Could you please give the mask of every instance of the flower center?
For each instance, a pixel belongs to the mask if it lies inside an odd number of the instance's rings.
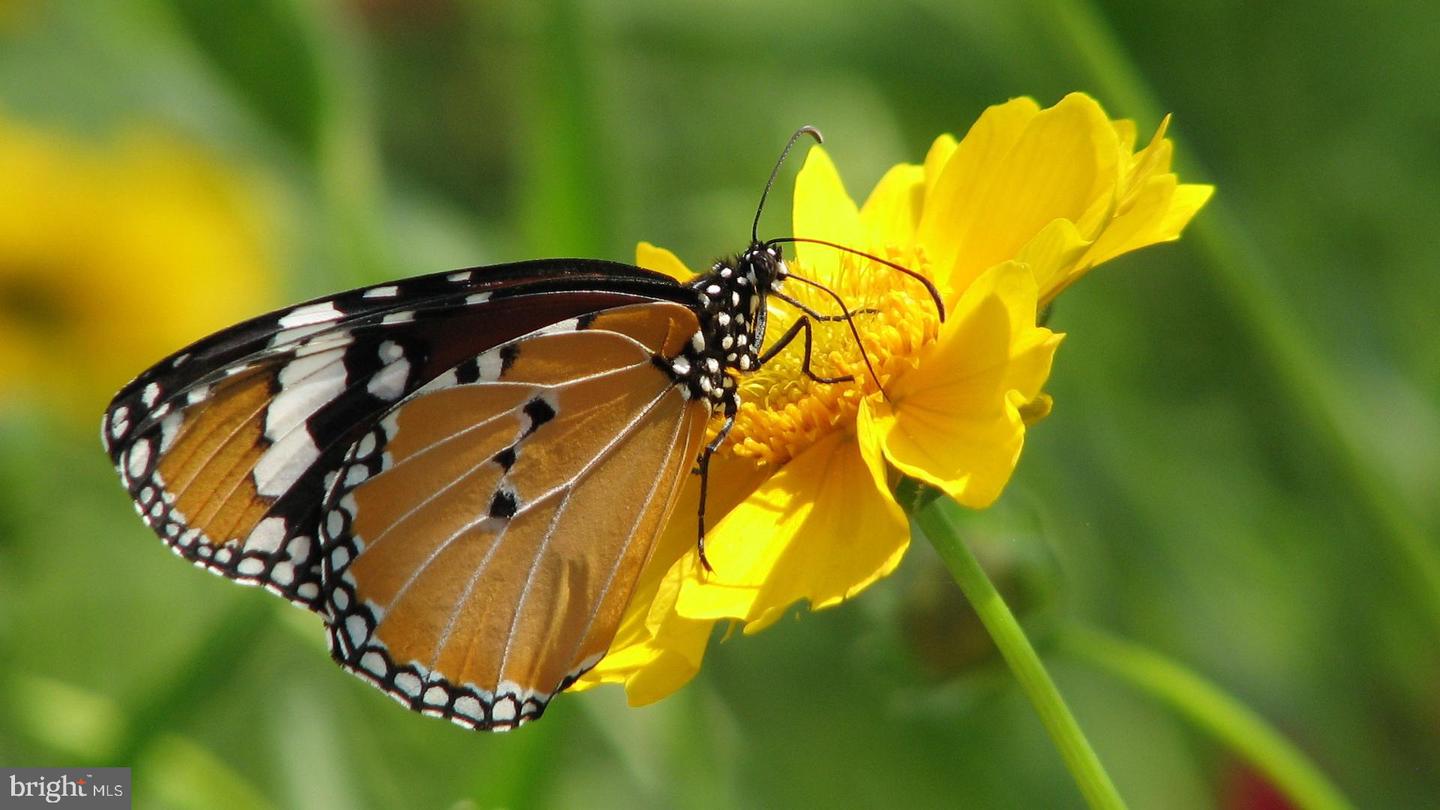
[[[934,303],[922,285],[891,268],[846,254],[834,279],[820,280],[833,290],[853,313],[853,321],[811,319],[812,339],[809,369],[820,378],[852,377],[848,382],[820,383],[804,374],[805,346],[803,330],[776,356],[759,369],[739,377],[741,403],[734,426],[722,453],[753,460],[756,465],[779,467],[834,430],[853,431],[860,402],[887,384],[917,366],[922,347],[937,338],[939,322]],[[842,312],[833,297],[805,283],[791,279],[782,289],[787,295],[824,316],[839,316]],[[804,314],[794,306],[772,297],[769,301],[766,346],[772,345]],[[913,256],[894,256],[885,258],[923,271]],[[811,279],[804,265],[792,261],[792,273]]]

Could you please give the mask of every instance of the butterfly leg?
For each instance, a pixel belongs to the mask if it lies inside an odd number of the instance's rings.
[[[708,492],[708,469],[711,458],[724,442],[735,423],[735,412],[727,412],[726,419],[716,436],[702,451],[695,472],[700,476],[700,487],[698,511],[698,533],[697,548],[700,563],[706,572],[713,573],[713,569],[706,556],[705,549],[706,519],[706,508]]]
[[[762,367],[786,347],[803,331],[804,335],[804,354],[802,364],[802,372],[813,381],[825,384],[830,384],[854,381],[853,374],[835,377],[823,377],[815,374],[811,367],[813,334],[812,318],[804,314],[768,348],[758,359],[757,367]]]
[[[789,278],[817,289],[829,296],[841,308],[842,314],[838,319],[846,322],[869,372],[882,396],[889,401],[889,396],[872,363],[853,319],[854,312],[849,309],[842,298],[828,287],[797,275],[791,275]],[[806,314],[777,343],[777,348],[792,339],[797,328],[803,323],[806,329],[807,348],[805,370],[810,377],[818,381],[827,382],[809,372],[810,338],[810,328],[808,322],[809,309],[802,307]],[[772,290],[771,294],[788,301],[789,297]],[[774,356],[773,348],[765,357]],[[943,308],[940,316],[943,321]]]

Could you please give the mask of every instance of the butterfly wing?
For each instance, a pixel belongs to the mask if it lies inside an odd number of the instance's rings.
[[[343,454],[388,408],[469,357],[550,324],[613,306],[681,295],[681,288],[667,278],[625,265],[581,260],[553,260],[443,273],[360,289],[263,315],[202,340],[145,371],[115,397],[102,422],[102,439],[141,517],[173,550],[198,565],[244,583],[260,585],[308,608],[319,610],[321,591],[316,538],[321,502]]]
[[[349,450],[327,502],[321,533],[332,652],[340,664],[414,709],[474,728],[509,728],[539,716],[550,698],[597,662],[609,647],[638,576],[702,445],[710,410],[678,387],[665,368],[699,329],[695,314],[684,305],[658,301],[614,308],[552,326],[489,349],[400,402]]]

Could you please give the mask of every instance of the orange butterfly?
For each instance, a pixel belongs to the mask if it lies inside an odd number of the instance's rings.
[[[830,317],[811,311],[763,351],[768,297],[799,305],[780,290],[789,275],[779,244],[797,239],[757,240],[746,251],[686,283],[630,265],[583,259],[541,260],[437,274],[345,292],[261,316],[206,338],[153,366],[117,394],[103,418],[102,439],[141,517],[178,555],[240,583],[258,584],[323,616],[336,662],[415,710],[478,729],[507,729],[539,717],[550,699],[604,657],[643,568],[692,467],[703,478],[699,535],[703,559],[704,478],[740,406],[735,376],[757,369],[803,333],[807,374],[821,382],[841,382],[809,372],[810,318],[850,319],[852,312]],[[717,416],[726,420],[708,445],[705,431]]]

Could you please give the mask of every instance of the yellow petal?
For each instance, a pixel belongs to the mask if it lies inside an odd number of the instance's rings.
[[[1039,107],[1031,98],[1017,98],[1003,104],[991,106],[978,119],[958,145],[948,135],[936,140],[925,162],[927,188],[917,238],[934,268],[951,267],[960,248],[954,235],[974,213],[965,205],[983,174],[1002,161],[1022,134],[1026,126],[1039,112]]]
[[[898,478],[886,459],[884,451],[884,435],[874,428],[873,423],[859,419],[857,414],[856,433],[861,456],[878,492],[893,493],[893,484]],[[878,394],[872,398],[880,398]]]
[[[951,158],[927,203],[919,230],[939,282],[952,300],[984,269],[1011,258],[1045,226],[1059,217],[1081,225],[1081,235],[1090,238],[1083,226],[1086,213],[1108,207],[1120,175],[1117,133],[1096,102],[1085,96],[1073,93],[1054,106],[1032,115],[1007,150],[999,137],[986,135],[984,153],[971,162],[964,159],[970,135]]]
[[[947,133],[936,138],[928,152],[924,162],[924,179],[927,189],[935,185],[942,170],[951,157],[958,145],[957,141],[954,136]]]
[[[1128,154],[1133,151],[1137,136],[1137,129],[1134,121],[1127,119],[1117,119],[1111,122],[1116,134],[1119,147],[1123,153]]]
[[[605,683],[621,684],[625,688],[629,705],[642,706],[663,699],[687,683],[698,671],[715,622],[686,619],[673,613],[662,634],[613,648],[597,666],[581,676],[570,688],[575,691],[583,691]]]
[[[793,210],[793,226],[797,237],[825,240],[852,247],[861,232],[858,208],[846,191],[833,163],[823,148],[817,146],[811,148],[795,183]],[[841,252],[829,247],[800,243],[795,246],[797,260],[806,276],[829,287],[839,273]]]
[[[1025,266],[1010,262],[983,273],[968,290],[915,371],[893,385],[889,401],[875,396],[862,403],[859,430],[876,432],[889,462],[906,474],[935,485],[964,505],[982,509],[995,500],[1007,483],[1023,447],[1024,423],[1020,408],[1038,397],[1061,337],[1035,324],[1036,285]]]
[[[892,167],[881,179],[869,196],[860,211],[860,218],[865,227],[867,238],[866,246],[877,251],[892,249],[903,250],[913,243],[922,205],[924,192],[924,167],[912,164],[899,164]]]
[[[1042,307],[1053,296],[1048,293],[1062,289],[1091,244],[1082,237],[1075,225],[1068,220],[1058,219],[1048,225],[1018,252],[1016,260],[1028,266],[1037,283]]]
[[[610,649],[599,664],[579,679],[573,689],[585,689],[604,683],[624,683],[630,705],[643,705],[663,698],[686,683],[698,671],[715,621],[684,617],[676,612],[675,605],[682,582],[699,574],[694,550],[697,542],[698,478],[692,476],[685,486],[668,523],[642,573]],[[745,461],[717,456],[712,464],[707,509],[712,523],[750,494],[764,477],[764,472]]]
[[[1159,232],[1167,239],[1177,238],[1189,222],[1208,201],[1215,191],[1214,186],[1201,184],[1182,184],[1176,188],[1175,194],[1171,201],[1170,207],[1158,228]]]
[[[908,544],[909,533],[905,517],[886,490],[879,489],[854,436],[836,431],[802,453],[727,515],[707,542],[714,574],[683,583],[676,610],[687,617],[715,619],[734,617],[748,622],[747,632],[752,632],[779,617],[788,605],[805,598],[815,610],[843,601],[894,569]]]
[[[656,246],[646,241],[641,241],[636,248],[636,265],[642,268],[652,270],[669,276],[681,282],[689,281],[695,274],[687,268],[683,262],[670,250]]]
[[[1131,166],[1126,179],[1126,188],[1132,191],[1152,175],[1169,172],[1173,148],[1171,142],[1164,137],[1171,119],[1168,114],[1161,122],[1148,145],[1130,159]],[[1126,148],[1125,153],[1130,153]]]
[[[1096,240],[1085,260],[1086,267],[1096,265],[1127,251],[1165,239],[1157,230],[1170,207],[1176,188],[1176,178],[1172,173],[1148,178],[1142,187],[1128,200]],[[1175,233],[1167,237],[1173,239],[1179,235]]]
[[[1114,219],[1087,252],[1079,273],[1124,253],[1153,244],[1178,239],[1184,227],[1209,197],[1214,188],[1207,186],[1177,186],[1175,174],[1151,176],[1117,213]]]
[[[595,667],[580,677],[572,688],[581,691],[605,683],[624,684],[630,705],[644,705],[664,697],[683,685],[698,672],[714,622],[689,619],[676,613],[673,608],[678,590],[665,565],[656,565],[647,569],[637,587],[615,638],[605,656]]]
[[[1164,136],[1170,119],[1166,116],[1146,148],[1122,160],[1129,167],[1117,195],[1098,198],[1075,229],[1076,236],[1096,230],[1097,234],[1088,248],[1075,255],[1075,242],[1060,246],[1052,240],[1060,234],[1041,237],[1021,251],[1019,259],[1031,262],[1040,286],[1040,304],[1044,307],[1062,291],[1098,265],[1124,253],[1149,245],[1177,239],[1184,227],[1205,202],[1212,190],[1209,186],[1177,185],[1176,176],[1169,172],[1173,146]],[[1029,253],[1038,252],[1055,261],[1046,266]],[[1048,252],[1059,247],[1060,253]]]

